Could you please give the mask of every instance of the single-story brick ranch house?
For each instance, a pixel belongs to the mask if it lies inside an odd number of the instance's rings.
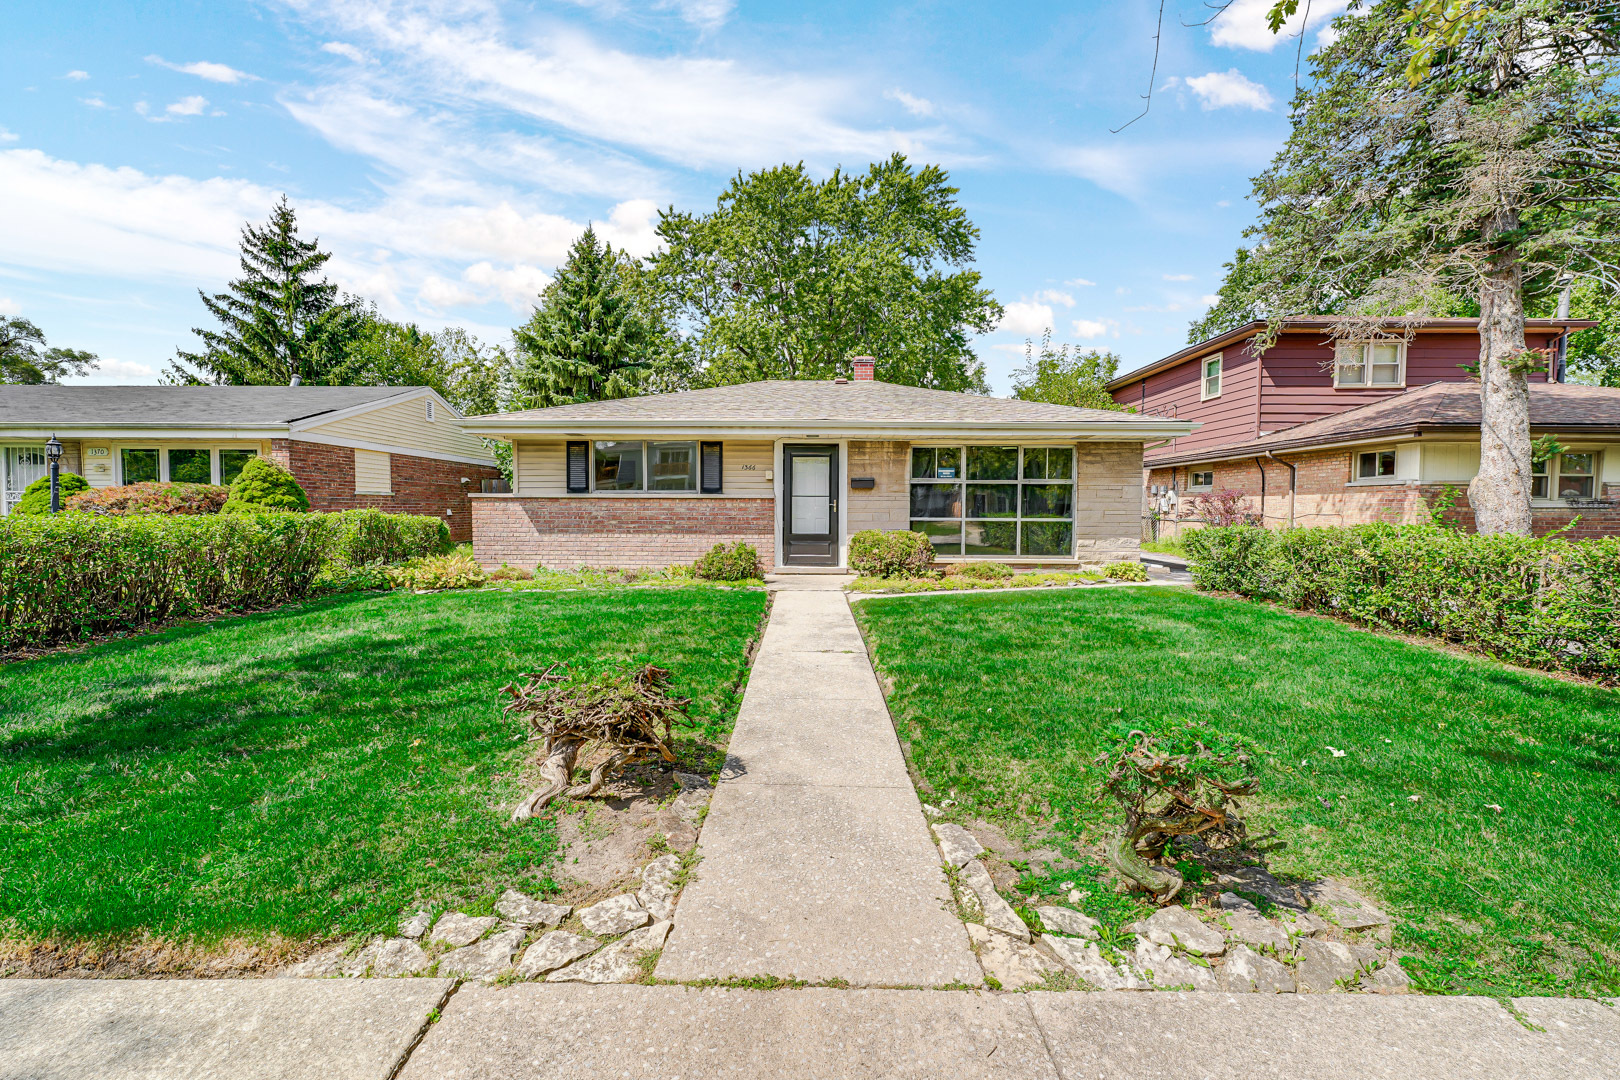
[[[64,444],[62,471],[78,473],[95,489],[149,480],[228,484],[251,456],[264,455],[288,466],[309,496],[313,509],[328,511],[365,507],[443,517],[457,540],[472,539],[468,495],[502,476],[487,445],[457,425],[461,415],[431,388],[386,386],[324,387],[7,385],[0,390],[0,513],[8,513],[29,483],[46,474],[45,443],[53,434]]]
[[[929,534],[942,561],[974,559],[1064,565],[1135,557],[1139,549],[1143,446],[1194,430],[1189,422],[888,384],[874,379],[874,361],[857,359],[854,379],[769,381],[468,418],[462,425],[472,434],[509,441],[513,447],[513,491],[471,496],[475,553],[484,565],[651,567],[692,561],[718,543],[745,541],[757,547],[765,567],[846,567],[848,537],[859,530],[916,530]]]
[[[1107,385],[1117,402],[1146,414],[1199,422],[1198,430],[1148,449],[1145,505],[1161,515],[1166,534],[1200,517],[1199,497],[1223,491],[1241,492],[1250,513],[1271,527],[1424,521],[1448,487],[1455,493],[1454,515],[1467,528],[1473,524],[1465,490],[1481,460],[1479,383],[1466,370],[1479,359],[1478,323],[1471,319],[1434,319],[1412,328],[1390,326],[1388,336],[1369,341],[1334,341],[1331,318],[1290,319],[1268,350],[1251,348],[1265,323],[1250,323],[1114,379]],[[1530,319],[1525,326],[1527,345],[1550,356],[1549,369],[1530,376],[1531,436],[1553,435],[1565,449],[1539,465],[1532,486],[1533,529],[1539,534],[1576,525],[1562,535],[1577,537],[1620,533],[1620,389],[1567,384],[1560,359],[1567,334],[1594,324],[1577,319]]]

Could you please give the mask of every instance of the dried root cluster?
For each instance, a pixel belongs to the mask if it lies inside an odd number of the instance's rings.
[[[673,764],[672,724],[684,717],[690,699],[673,697],[668,691],[670,672],[649,663],[628,673],[608,671],[586,676],[572,675],[565,663],[559,662],[538,673],[529,673],[501,690],[512,698],[503,711],[524,717],[531,730],[530,741],[544,743],[540,772],[545,783],[518,804],[512,815],[514,821],[527,820],[561,794],[580,799],[595,793],[608,778],[630,765],[655,756]],[[590,780],[572,788],[573,775],[582,760],[590,762]]]

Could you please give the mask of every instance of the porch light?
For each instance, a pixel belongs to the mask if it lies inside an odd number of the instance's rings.
[[[50,513],[55,514],[60,512],[60,462],[64,449],[63,445],[54,433],[44,447],[48,463],[50,484]]]

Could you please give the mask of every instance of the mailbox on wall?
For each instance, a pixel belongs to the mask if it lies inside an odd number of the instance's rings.
[[[871,477],[852,477],[850,481],[850,485],[853,490],[869,490],[875,488],[875,479]]]

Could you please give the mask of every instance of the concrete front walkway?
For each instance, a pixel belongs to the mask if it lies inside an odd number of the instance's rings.
[[[904,762],[885,704],[838,578],[778,592],[741,706],[725,768],[700,834],[701,863],[680,898],[675,927],[656,967],[657,978],[678,981],[764,976],[865,986],[979,985],[983,979],[963,925],[950,909],[950,891]]]

